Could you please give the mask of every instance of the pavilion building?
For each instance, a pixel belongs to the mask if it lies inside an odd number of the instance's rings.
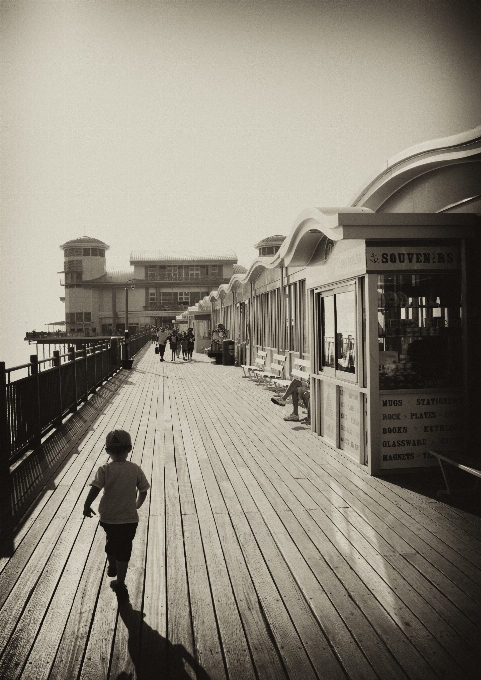
[[[113,335],[124,333],[126,305],[128,309],[128,322],[130,333],[137,333],[142,327],[172,325],[178,315],[207,295],[214,288],[229,281],[236,272],[237,257],[233,251],[222,252],[208,251],[203,253],[183,251],[133,251],[130,256],[130,267],[119,270],[107,269],[105,255],[110,246],[95,238],[85,236],[69,241],[60,246],[64,253],[65,318],[67,334],[79,336]]]

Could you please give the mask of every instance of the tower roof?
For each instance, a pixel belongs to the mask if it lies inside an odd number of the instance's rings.
[[[283,242],[287,236],[281,235],[274,235],[265,238],[258,242],[254,247],[259,248],[266,246],[274,246],[278,245],[280,246]]]
[[[109,245],[108,245],[100,240],[92,237],[87,236],[83,236],[78,238],[70,240],[60,246],[61,249],[64,249],[68,247],[82,246],[86,246],[90,245],[104,248],[105,249],[109,249]]]

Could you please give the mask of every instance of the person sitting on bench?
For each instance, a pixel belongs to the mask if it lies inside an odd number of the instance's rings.
[[[284,417],[284,421],[300,421],[298,412],[299,399],[301,399],[307,410],[307,417],[301,420],[301,422],[309,426],[310,422],[310,396],[309,383],[307,383],[295,378],[291,382],[284,394],[281,398],[273,397],[270,399],[276,405],[284,407],[289,396],[292,396],[293,409],[292,413]]]

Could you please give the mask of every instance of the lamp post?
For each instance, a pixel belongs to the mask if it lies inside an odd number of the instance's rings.
[[[123,368],[131,368],[129,353],[130,336],[129,335],[128,300],[129,288],[134,289],[135,287],[133,284],[133,279],[127,281],[126,284],[132,284],[125,286],[125,319],[124,342],[124,359],[122,363]]]

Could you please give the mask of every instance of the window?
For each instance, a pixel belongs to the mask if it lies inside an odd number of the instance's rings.
[[[90,256],[91,252],[89,251],[92,249],[88,248],[83,248],[83,256]]]
[[[161,303],[164,304],[172,304],[174,300],[174,294],[173,292],[161,291],[160,294]]]
[[[306,281],[302,280],[298,282],[299,302],[299,352],[303,355],[309,354],[308,345],[307,317],[306,312]]]
[[[462,377],[462,348],[461,283],[459,273],[446,273],[440,274],[423,273],[415,274],[384,274],[378,276],[379,389],[413,389],[457,387]]]
[[[83,312],[76,312],[75,315],[75,320],[78,324],[78,322],[83,322]]]
[[[354,284],[332,291],[327,291],[319,295],[320,303],[321,337],[320,350],[320,362],[321,370],[336,376],[352,382],[356,380],[357,350],[356,337],[357,339],[356,296]]]
[[[193,305],[200,301],[201,297],[201,293],[197,291],[195,291],[190,294],[190,304]]]
[[[218,273],[218,269],[219,269],[218,265],[211,265],[210,269],[210,273],[213,275],[217,275]]]
[[[156,277],[156,266],[148,266],[148,269],[147,276],[149,280],[154,280]]]
[[[83,249],[81,248],[66,248],[64,252],[64,257],[79,257],[83,255]]]
[[[261,257],[266,256],[270,256],[275,254],[279,248],[274,246],[265,246],[260,248],[260,255]]]
[[[92,319],[91,318],[91,312],[84,312],[84,321],[88,323],[91,323]]]
[[[195,265],[194,265],[189,266],[189,279],[200,279],[200,266]]]
[[[149,303],[155,303],[156,301],[156,289],[152,288],[150,288],[149,291]]]
[[[82,272],[79,272],[76,271],[72,272],[67,272],[65,275],[65,280],[66,284],[70,284],[81,283],[82,281]]]
[[[70,260],[66,262],[65,263],[65,270],[68,271],[82,271],[82,260],[76,260],[78,259],[74,260]]]
[[[290,284],[284,288],[285,302],[286,333],[285,342],[286,349],[303,354],[307,354],[307,345],[308,341],[307,334],[306,301],[306,283],[304,279],[300,281]]]
[[[186,303],[185,302],[189,303],[190,299],[190,294],[187,290],[187,292],[179,292],[178,295],[178,301]]]
[[[169,280],[177,280],[178,278],[178,266],[176,265],[167,265],[166,268],[166,279]]]

